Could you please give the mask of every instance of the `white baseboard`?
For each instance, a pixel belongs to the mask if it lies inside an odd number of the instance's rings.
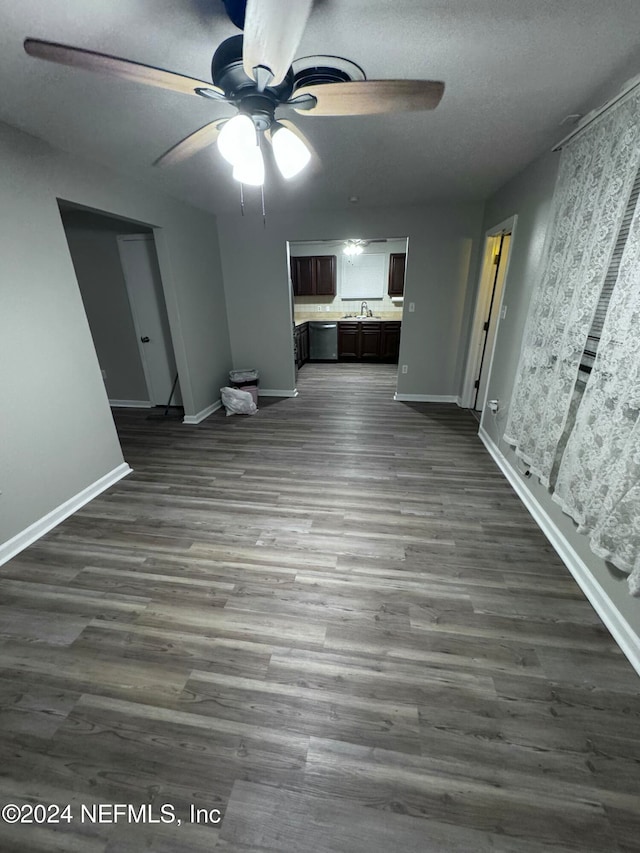
[[[219,398],[215,403],[199,412],[195,415],[185,415],[183,419],[183,424],[190,425],[194,425],[198,424],[222,407],[222,402]],[[263,389],[258,389],[258,396],[271,397],[297,397],[299,392],[295,389],[291,390]]]
[[[290,398],[297,397],[298,393],[297,389],[280,390],[278,389],[266,389],[258,388],[258,396],[273,397],[283,397]]]
[[[0,566],[12,558],[92,500],[108,488],[133,471],[128,464],[123,463],[117,467],[25,529],[0,545]]]
[[[124,407],[129,408],[152,408],[154,404],[148,400],[119,400],[109,399],[109,404],[111,407],[118,408]]]
[[[185,415],[183,418],[183,424],[190,425],[197,425],[223,406],[220,398],[212,404],[194,415]]]
[[[413,394],[401,394],[397,392],[394,395],[394,400],[402,402],[421,402],[444,403],[458,403],[459,398],[454,395],[435,395]]]
[[[484,428],[480,427],[479,436],[490,454],[522,502],[572,575],[624,654],[640,676],[640,638],[616,607],[609,596],[547,512],[543,509],[523,483],[521,477],[495,444]]]

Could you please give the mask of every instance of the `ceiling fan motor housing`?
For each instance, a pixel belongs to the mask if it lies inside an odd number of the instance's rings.
[[[283,81],[276,86],[266,86],[261,92],[254,80],[245,73],[242,60],[243,44],[243,36],[239,35],[225,40],[215,51],[212,61],[212,82],[224,91],[227,98],[236,105],[239,111],[250,116],[258,130],[267,130],[273,122],[276,107],[289,99],[293,91],[294,81],[293,71],[289,69]]]

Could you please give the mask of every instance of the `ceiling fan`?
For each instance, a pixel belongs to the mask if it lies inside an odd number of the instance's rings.
[[[338,57],[318,56],[293,61],[314,0],[224,0],[230,18],[239,26],[244,25],[244,34],[225,39],[215,51],[212,61],[212,83],[155,67],[84,49],[31,38],[25,40],[24,49],[31,56],[61,64],[98,72],[177,92],[206,98],[236,107],[238,115],[213,120],[184,138],[155,161],[155,166],[178,163],[216,141],[221,154],[233,165],[233,177],[244,184],[262,186],[265,173],[262,139],[271,144],[278,169],[287,180],[299,173],[311,159],[311,145],[294,123],[275,114],[277,109],[287,107],[302,116],[345,116],[434,109],[441,100],[444,90],[443,82],[419,80],[366,80],[364,73],[356,64]]]

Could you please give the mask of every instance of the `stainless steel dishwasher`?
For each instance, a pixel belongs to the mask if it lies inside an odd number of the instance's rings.
[[[309,321],[309,360],[333,361],[338,359],[338,324],[334,321],[323,322]]]

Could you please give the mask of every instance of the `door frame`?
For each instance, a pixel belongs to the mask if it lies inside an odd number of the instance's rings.
[[[336,276],[341,275],[341,254],[337,249],[344,246],[346,237],[328,237],[314,239],[290,238],[285,239],[286,259],[286,279],[288,283],[288,298],[292,324],[295,330],[295,317],[296,297],[294,293],[291,272],[291,260],[296,256],[291,253],[291,246],[301,244],[314,245],[336,253]],[[404,250],[398,253],[405,255],[405,273],[404,292],[402,297],[388,297],[393,300],[402,299],[402,306],[398,362],[396,374],[396,387],[393,399],[397,398],[397,390],[401,367],[401,354],[407,311],[411,312],[415,308],[407,308],[414,304],[406,301],[407,272],[410,264],[409,232],[403,236],[395,237],[368,237],[361,234],[360,239],[367,243],[386,242],[396,242],[404,244]],[[294,388],[291,396],[298,396],[298,391],[295,386],[298,372],[296,362],[294,338],[292,334],[291,360],[294,378]],[[393,252],[389,252],[385,266],[383,290],[383,300],[388,294],[389,269]],[[340,311],[346,310],[342,303],[342,299],[339,286],[334,300],[340,303]],[[321,320],[324,313],[320,313],[312,320]],[[346,299],[343,301],[359,302],[359,299]],[[328,249],[327,244],[334,244],[332,249]],[[341,226],[340,231],[344,230]]]
[[[481,364],[483,355],[481,345],[484,325],[493,295],[493,274],[494,268],[493,255],[490,249],[493,238],[506,234],[511,236],[503,283],[496,310],[496,324],[494,337],[490,350],[484,352],[484,362],[487,366],[487,377],[486,390],[481,409],[484,410],[488,393],[496,342],[502,317],[503,303],[512,255],[518,216],[514,214],[486,231],[485,234],[481,268],[476,295],[476,300],[468,350],[467,363],[460,405],[464,408],[474,408],[475,384]]]

